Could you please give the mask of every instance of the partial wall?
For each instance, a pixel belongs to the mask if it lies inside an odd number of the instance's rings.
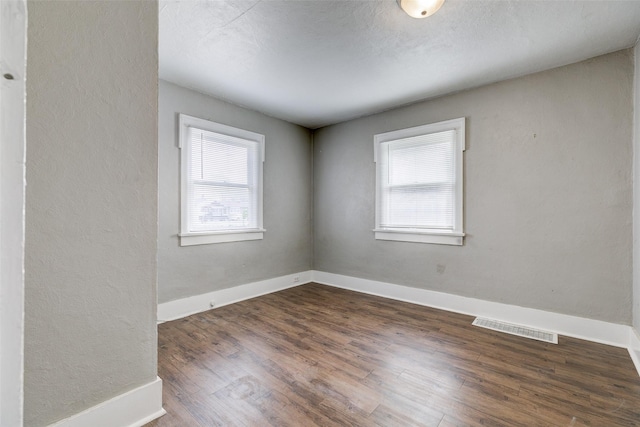
[[[312,222],[311,143],[309,131],[299,126],[230,104],[211,97],[164,81],[160,81],[159,114],[159,183],[160,189],[159,210],[158,263],[159,299],[161,303],[309,270],[312,268]],[[179,112],[265,135],[264,192],[264,240],[259,240],[180,247],[178,236],[180,224],[180,168],[177,127]]]
[[[27,166],[25,271],[25,425],[32,427],[45,426],[149,383],[157,384],[156,289],[157,187],[157,49],[158,17],[157,2],[51,2],[29,1],[27,80]]]
[[[634,59],[635,63],[634,72],[634,98],[633,102],[634,110],[633,158],[634,160],[633,169],[634,177],[633,200],[633,325],[636,331],[640,331],[640,42],[635,46],[634,53]]]
[[[633,55],[629,49],[575,64],[479,88],[320,129],[314,135],[314,211],[315,270],[407,286],[627,325],[631,323],[632,239],[632,105]],[[374,134],[466,116],[467,136],[465,159],[465,243],[463,247],[374,240],[374,185],[373,138]]]
[[[26,0],[4,1],[0,7],[0,62],[4,71],[0,81],[0,274],[0,426],[23,426],[23,364],[24,310],[24,220],[25,194],[25,147],[26,47],[27,5]]]

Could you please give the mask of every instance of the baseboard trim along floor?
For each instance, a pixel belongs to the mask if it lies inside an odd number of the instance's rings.
[[[53,424],[48,427],[139,427],[167,413],[162,407],[162,380],[158,377],[154,381],[119,395],[77,414]]]
[[[312,282],[312,271],[306,271],[233,287],[167,302],[159,304],[157,314],[158,323],[182,318],[197,313],[220,307],[237,302],[308,283]]]
[[[634,327],[629,329],[631,329],[629,333],[630,336],[629,341],[629,345],[628,349],[632,360],[640,376],[640,336]]]
[[[517,306],[394,284],[315,270],[311,270],[226,289],[163,303],[158,305],[158,323],[185,317],[189,315],[296,286],[312,282],[416,304],[479,317],[485,317],[544,330],[567,336],[628,349],[640,376],[640,338],[631,326]]]

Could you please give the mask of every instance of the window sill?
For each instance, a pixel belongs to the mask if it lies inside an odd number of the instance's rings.
[[[430,232],[418,230],[383,229],[376,229],[374,231],[376,240],[383,240],[398,241],[418,243],[441,244],[446,245],[455,245],[459,246],[463,245],[465,233],[443,232]]]
[[[194,233],[183,233],[179,234],[180,242],[180,246],[187,246],[211,244],[234,242],[240,241],[257,240],[263,239],[263,235],[266,230],[262,229],[257,229],[255,230],[239,230],[216,232]]]

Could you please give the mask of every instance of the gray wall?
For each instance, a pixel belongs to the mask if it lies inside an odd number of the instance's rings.
[[[28,5],[27,136],[25,351],[25,425],[32,427],[47,425],[153,380],[156,376],[156,323],[157,147],[157,35],[158,11],[156,2],[49,2],[30,1]]]
[[[159,112],[159,189],[158,283],[159,303],[312,269],[312,205],[311,158],[312,152],[309,131],[304,128],[236,106],[164,81],[160,81]],[[264,190],[264,226],[266,230],[263,240],[180,247],[177,235],[180,226],[179,171],[179,150],[177,146],[178,112],[259,133],[265,135]]]
[[[321,129],[314,136],[314,189],[315,270],[330,272],[614,322],[629,324],[631,320],[632,242],[632,98],[633,58],[629,49],[576,64],[475,89]],[[374,240],[374,187],[373,136],[377,133],[459,117],[467,117],[467,150],[465,156],[465,245],[461,247]]]
[[[633,325],[640,334],[640,42],[635,46],[634,53],[635,64],[634,71],[634,134],[633,138],[634,150],[634,167],[633,210],[633,316]]]

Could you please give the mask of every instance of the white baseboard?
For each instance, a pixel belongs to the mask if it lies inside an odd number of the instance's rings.
[[[640,376],[640,338],[631,326],[506,304],[371,280],[313,270],[298,273],[168,302],[158,305],[158,323],[173,320],[211,309],[210,302],[215,301],[215,308],[304,284],[312,282],[440,309],[475,316],[485,317],[545,330],[558,334],[628,349],[632,359]]]
[[[177,319],[215,308],[293,287],[311,282],[312,271],[307,271],[247,284],[211,292],[164,303],[158,305],[157,315],[158,323]],[[215,302],[214,308],[210,306],[211,301]]]
[[[50,427],[139,427],[167,413],[162,407],[162,381],[159,377],[153,381],[140,387],[117,396],[73,416],[60,421],[49,426]]]
[[[640,375],[640,336],[638,332],[635,328],[631,327],[630,329],[628,351],[639,375]]]
[[[312,277],[314,282],[369,294],[474,316],[487,317],[508,322],[545,330],[563,335],[629,349],[629,340],[630,326],[562,314],[512,305],[494,302],[405,286],[319,271],[313,271]]]

